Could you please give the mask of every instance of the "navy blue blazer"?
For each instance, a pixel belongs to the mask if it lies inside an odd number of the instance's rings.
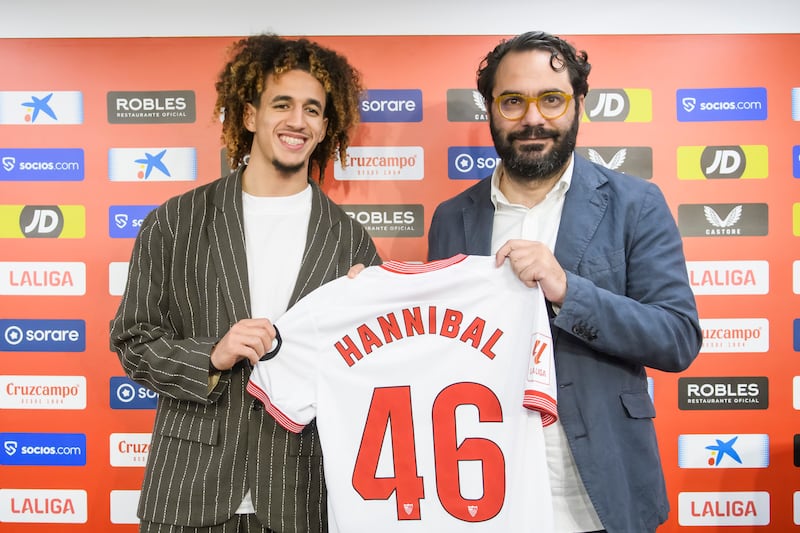
[[[554,253],[567,275],[567,295],[552,323],[558,389],[558,412],[585,488],[607,532],[641,533],[655,530],[667,518],[669,507],[653,422],[656,411],[648,393],[645,367],[676,373],[687,368],[697,355],[702,343],[695,299],[689,283],[681,237],[661,190],[653,183],[604,168],[576,155],[572,181],[566,196]],[[494,209],[490,199],[490,177],[436,207],[429,232],[429,261],[460,253],[489,256]]]

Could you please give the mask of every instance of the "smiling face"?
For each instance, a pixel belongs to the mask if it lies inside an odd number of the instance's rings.
[[[506,173],[513,179],[521,181],[545,181],[560,176],[566,166],[575,147],[583,100],[582,96],[569,103],[566,114],[555,119],[545,119],[539,112],[535,103],[531,102],[525,115],[520,120],[508,120],[499,113],[495,103],[491,101],[490,128],[497,153],[501,157]],[[551,53],[545,50],[511,51],[502,59],[497,68],[492,98],[505,94],[517,93],[527,96],[538,96],[546,92],[559,91],[572,95],[572,89],[567,71],[555,72],[550,64]]]
[[[290,70],[277,77],[272,73],[267,76],[264,90],[261,95],[258,107],[248,104],[244,120],[246,128],[254,134],[248,166],[249,174],[260,174],[277,175],[286,178],[293,178],[304,185],[307,179],[309,160],[315,148],[325,137],[328,120],[324,117],[326,98],[326,93],[321,83],[308,72],[301,70]]]

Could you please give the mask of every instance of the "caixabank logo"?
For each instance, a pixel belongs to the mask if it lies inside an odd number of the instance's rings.
[[[399,204],[365,205],[350,204],[341,206],[344,211],[352,218],[360,223],[373,238],[380,237],[418,237],[424,235],[424,210],[421,204]]]
[[[679,146],[677,152],[677,172],[679,180],[730,179],[764,179],[768,177],[768,147],[764,145],[729,145],[725,146]]]
[[[603,88],[603,89],[591,89],[585,97],[583,121],[596,122],[652,122],[652,90],[642,88]]]
[[[611,170],[639,177],[645,179],[652,179],[653,173],[653,159],[651,147],[576,147],[575,151],[579,154],[593,162]]]
[[[83,123],[83,94],[78,91],[0,91],[0,124],[11,125],[71,125]]]
[[[84,153],[82,149],[74,148],[0,148],[0,181],[82,181],[84,177]]]
[[[453,122],[484,122],[488,120],[487,105],[479,91],[473,89],[457,88],[447,89],[447,113],[448,121]]]
[[[682,236],[687,237],[697,236],[714,237],[762,236],[768,235],[768,205],[764,203],[740,203],[736,204],[679,204],[678,209],[678,225]]]
[[[360,116],[361,122],[379,122],[384,123],[421,122],[423,117],[422,96],[422,91],[418,89],[372,89],[364,92],[359,102]]]
[[[0,238],[74,238],[79,239],[85,237],[85,207],[81,205],[0,205]]]
[[[679,122],[732,121],[755,121],[767,119],[767,89],[762,87],[751,87],[749,88],[690,88],[677,90],[676,96],[677,118]]]
[[[108,155],[108,164],[109,180],[113,182],[124,181],[192,181],[197,180],[197,156],[196,149],[192,147],[157,147],[153,148],[110,148]]]
[[[107,104],[108,122],[114,124],[133,124],[194,123],[196,118],[196,104],[194,91],[188,90],[178,90],[174,91],[114,91],[107,93]]]
[[[768,378],[759,376],[753,377],[691,377],[679,378],[678,382],[679,394],[679,410],[765,410],[769,407]]]
[[[696,469],[765,468],[769,466],[769,436],[765,434],[680,434],[678,442],[678,464],[680,468]]]

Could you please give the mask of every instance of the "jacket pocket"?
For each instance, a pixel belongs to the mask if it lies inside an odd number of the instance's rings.
[[[180,411],[167,411],[162,418],[156,429],[160,435],[201,443],[213,446],[218,443],[219,433],[219,423],[216,419],[193,415]]]
[[[636,392],[622,393],[620,396],[622,403],[629,417],[634,419],[653,418],[656,416],[654,405],[650,398],[649,394],[646,392]]]

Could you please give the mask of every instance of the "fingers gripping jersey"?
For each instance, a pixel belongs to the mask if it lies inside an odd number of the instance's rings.
[[[420,265],[392,262],[366,269],[354,279],[341,278],[324,285],[302,299],[275,323],[284,341],[275,358],[256,364],[247,388],[285,428],[297,432],[316,417],[323,452],[331,532],[441,532],[552,531],[552,514],[542,426],[556,419],[555,373],[549,324],[541,291],[523,285],[507,263],[497,269],[493,257],[461,256]]]

